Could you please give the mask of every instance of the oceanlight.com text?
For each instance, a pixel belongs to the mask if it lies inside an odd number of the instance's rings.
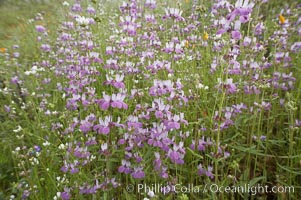
[[[266,193],[294,193],[295,191],[294,186],[271,186],[258,184],[254,185],[247,184],[241,185],[224,186],[220,186],[216,184],[206,184],[202,186],[196,186],[192,184],[183,185],[181,184],[169,185],[165,185],[156,183],[154,184],[138,184],[135,186],[130,184],[126,186],[126,190],[129,192],[147,193],[151,191],[155,194],[160,194],[158,193],[166,194],[171,192],[176,193],[247,193],[251,195]]]

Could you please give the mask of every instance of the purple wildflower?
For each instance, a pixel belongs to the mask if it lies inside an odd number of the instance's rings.
[[[45,27],[40,25],[36,25],[35,29],[36,27],[36,31],[41,32],[39,33],[43,33],[47,30],[46,29]]]
[[[111,105],[113,108],[117,108],[116,107],[120,109],[123,108],[123,109],[127,109],[128,107],[128,105],[127,104],[123,102],[125,98],[125,95],[121,93],[117,93],[119,94],[113,94],[112,97],[112,101]]]
[[[98,132],[98,134],[102,134],[107,135],[110,131],[110,124],[112,121],[112,116],[106,116],[104,120],[103,121],[100,117],[99,120],[99,124],[95,125],[93,128],[93,130]]]
[[[183,11],[179,10],[181,9],[173,8],[165,8],[165,15],[163,16],[163,20],[168,19],[174,19],[176,21],[183,21],[185,20],[182,16]]]
[[[100,107],[104,110],[107,110],[109,108],[111,100],[111,97],[110,96],[105,94],[105,92],[103,92],[103,99],[98,100],[97,102]]]
[[[118,172],[121,173],[123,173],[128,174],[132,172],[132,169],[130,168],[131,164],[130,162],[126,160],[122,160],[122,165],[118,168]]]
[[[264,27],[263,22],[261,22],[257,24],[254,29],[254,34],[257,35],[261,35],[263,33]]]
[[[295,122],[295,123],[297,127],[301,127],[301,120],[296,119]]]
[[[61,196],[62,200],[69,200],[71,197],[69,192],[65,191],[61,193]]]
[[[143,172],[143,168],[141,167],[135,167],[133,172],[131,173],[132,177],[136,179],[140,179],[145,177],[145,173]]]
[[[177,164],[184,164],[184,160],[183,160],[185,152],[185,150],[183,146],[185,144],[182,142],[180,142],[179,145],[175,144],[173,145],[173,149],[169,149],[168,154],[167,152],[167,156],[171,159],[171,161]]]
[[[231,32],[232,38],[232,39],[239,40],[240,40],[242,36],[241,37],[241,33],[237,30],[235,30]]]
[[[155,9],[156,7],[156,0],[146,0],[145,6],[151,8],[151,9]]]

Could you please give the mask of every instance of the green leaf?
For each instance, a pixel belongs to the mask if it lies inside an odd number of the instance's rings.
[[[261,176],[259,177],[253,178],[249,183],[250,186],[253,186],[260,181],[266,179],[266,177],[265,176]]]
[[[200,155],[194,152],[192,149],[188,148],[187,149],[190,153],[198,158],[203,159],[203,156]]]

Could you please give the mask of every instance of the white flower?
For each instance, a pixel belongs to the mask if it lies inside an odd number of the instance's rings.
[[[146,4],[156,4],[156,1],[154,0],[146,0]]]
[[[241,26],[241,24],[240,20],[237,20],[235,21],[234,30],[240,30]]]
[[[35,74],[37,72],[35,71],[25,71],[25,73],[24,71],[25,75]]]
[[[190,61],[194,60],[193,59],[193,56],[189,55],[188,57],[187,55],[187,60]]]
[[[253,8],[255,4],[252,2],[249,3],[249,0],[238,0],[237,2],[236,0],[235,7],[238,8],[242,8],[240,7],[245,8]]]
[[[21,131],[22,129],[22,128],[19,124],[17,128],[18,129],[16,129],[12,131],[16,133]]]
[[[90,23],[90,19],[83,16],[78,16],[77,15],[76,20],[80,25],[88,25]]]
[[[196,86],[199,90],[200,89],[208,90],[209,88],[209,87],[204,85],[201,83],[200,83]]]
[[[60,144],[58,148],[61,150],[65,149],[65,145],[64,144]]]
[[[51,144],[47,141],[43,143],[43,146],[49,146]]]
[[[56,196],[54,196],[53,200],[57,200],[59,197],[60,199],[61,193],[62,192],[57,192]]]
[[[149,191],[148,194],[148,196],[152,198],[152,197],[156,196],[155,195],[153,191]]]
[[[64,1],[62,5],[68,7],[70,4],[68,2]]]
[[[21,136],[17,135],[16,134],[17,139],[23,139],[24,137],[24,135],[19,135]]]
[[[165,11],[166,15],[170,15],[180,17],[182,14],[184,12],[176,8],[166,8]]]
[[[107,143],[105,143],[101,145],[101,147],[102,151],[106,151],[108,148],[108,147]]]
[[[90,157],[90,161],[92,161],[96,159],[96,156],[92,155]]]

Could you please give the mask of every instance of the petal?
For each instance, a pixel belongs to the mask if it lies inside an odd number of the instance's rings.
[[[104,110],[107,110],[109,108],[110,104],[109,102],[105,102],[101,103],[100,107]]]
[[[111,106],[114,108],[118,107],[116,108],[122,108],[122,103],[117,101],[113,102],[112,101]]]

